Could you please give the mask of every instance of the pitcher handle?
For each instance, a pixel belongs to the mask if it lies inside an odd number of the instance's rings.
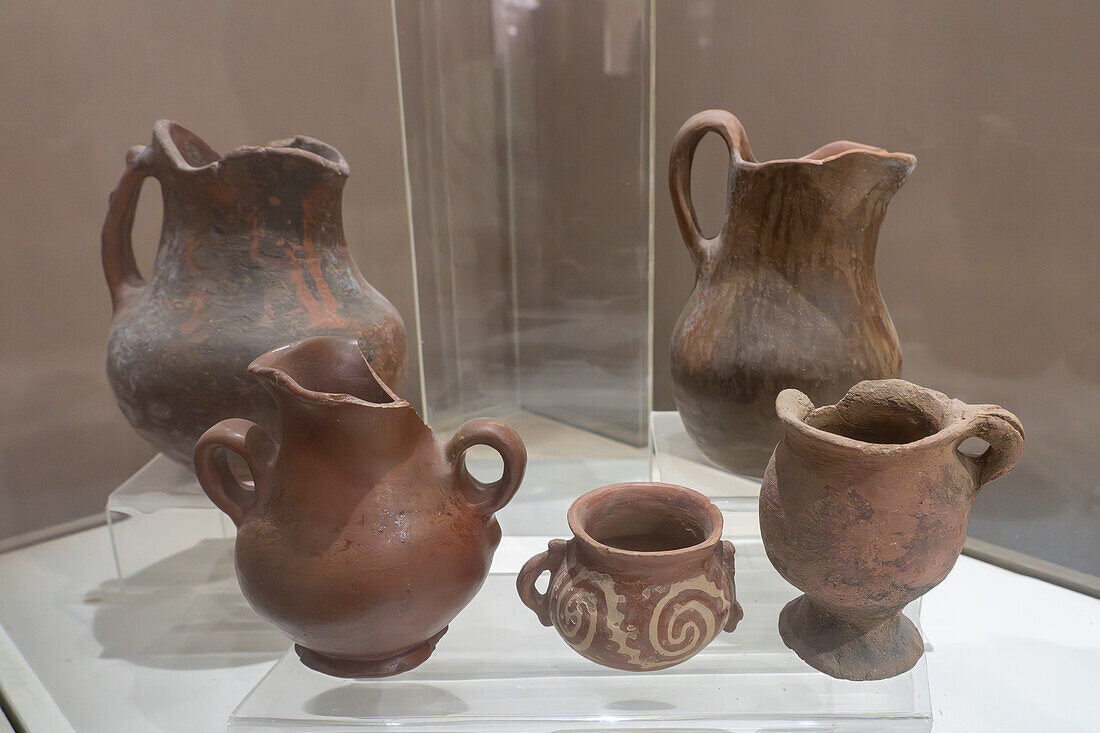
[[[697,113],[687,120],[675,135],[669,162],[669,186],[675,215],[684,241],[697,267],[711,256],[726,233],[729,222],[729,207],[732,199],[733,167],[738,160],[753,161],[751,149],[743,126],[735,116],[724,110],[711,109]],[[727,207],[726,218],[719,233],[713,238],[709,239],[702,234],[691,196],[691,174],[694,156],[699,143],[708,132],[715,132],[725,140],[730,153],[730,178],[727,190]]]
[[[525,445],[516,431],[505,423],[491,418],[475,418],[462,424],[446,446],[446,456],[458,474],[458,488],[477,513],[487,517],[504,507],[508,503],[519,487],[525,472],[527,457]],[[465,459],[465,453],[470,447],[481,444],[490,446],[499,453],[503,461],[503,471],[500,479],[489,484],[479,481],[469,473]]]
[[[956,452],[974,478],[976,491],[988,483],[1007,474],[1011,470],[1022,455],[1025,437],[1022,425],[1015,415],[997,405],[979,405],[974,407],[974,415],[969,422],[966,429],[955,443]],[[958,446],[969,437],[977,437],[989,443],[989,448],[981,455],[976,457],[969,456],[957,451]]]
[[[552,621],[549,604],[549,585],[547,593],[540,593],[535,586],[535,582],[542,573],[548,571],[553,575],[563,561],[568,542],[560,539],[552,539],[548,544],[548,550],[532,557],[524,564],[517,576],[516,585],[521,601],[536,614],[543,626],[552,626]]]
[[[278,450],[278,446],[264,429],[255,423],[242,418],[231,418],[218,423],[206,431],[196,443],[194,454],[195,473],[202,488],[216,506],[228,515],[238,528],[246,513],[258,502],[265,502],[270,495],[271,476]],[[243,458],[252,474],[255,487],[254,491],[248,489],[239,482],[228,464],[225,450],[232,450]]]
[[[151,146],[135,146],[128,151],[126,158],[127,167],[114,191],[110,194],[108,212],[101,232],[101,259],[108,287],[111,295],[113,310],[117,312],[121,306],[145,286],[145,281],[139,270],[133,253],[131,239],[134,217],[142,184],[145,178],[153,174]]]

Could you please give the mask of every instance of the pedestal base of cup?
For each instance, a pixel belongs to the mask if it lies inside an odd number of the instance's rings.
[[[383,677],[397,675],[415,668],[427,660],[433,652],[437,642],[447,630],[447,626],[425,642],[396,656],[383,659],[367,659],[361,660],[328,656],[306,648],[296,644],[294,648],[302,663],[315,670],[334,677],[355,679]]]
[[[924,651],[923,641],[917,628],[900,612],[895,616],[872,626],[859,626],[817,607],[807,596],[803,595],[787,604],[779,615],[779,630],[784,643],[809,665],[834,678],[861,681],[885,679],[907,672],[917,663]]]

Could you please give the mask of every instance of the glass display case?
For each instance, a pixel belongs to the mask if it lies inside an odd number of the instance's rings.
[[[0,663],[0,711],[28,730],[140,729],[341,730],[492,731],[691,730],[926,731],[937,721],[966,728],[1090,724],[1087,689],[1100,641],[1100,506],[1100,321],[1096,206],[1098,81],[1100,6],[969,3],[835,0],[826,4],[632,0],[337,0],[329,2],[148,7],[122,0],[93,11],[20,1],[0,12],[0,34],[11,63],[0,66],[0,91],[21,102],[5,112],[4,227],[0,399]],[[527,447],[526,478],[498,517],[502,535],[485,582],[423,665],[391,678],[340,680],[304,666],[286,635],[245,600],[235,563],[236,526],[203,492],[192,469],[153,452],[119,411],[104,372],[104,343],[112,317],[96,234],[130,146],[145,142],[158,118],[180,120],[224,151],[304,133],[338,146],[351,168],[341,202],[342,231],[361,274],[401,312],[408,338],[406,381],[397,389],[444,443],[467,419],[488,416],[513,426]],[[784,640],[780,612],[801,593],[778,573],[760,535],[760,479],[729,473],[702,455],[675,407],[670,340],[698,277],[671,204],[668,176],[678,128],[699,111],[722,108],[741,118],[759,160],[787,160],[832,140],[851,139],[915,155],[919,162],[882,221],[872,273],[900,339],[902,377],[973,404],[998,403],[1020,417],[1027,445],[1013,472],[975,495],[964,553],[949,578],[903,608],[930,652],[896,677],[860,683],[813,670]],[[571,533],[566,510],[584,491],[630,481],[665,481],[702,492],[723,512],[724,537],[736,545],[736,593],[745,618],[684,663],[644,675],[586,661],[524,606],[515,588],[523,562]],[[687,182],[700,237],[715,233],[732,202],[733,152],[717,134],[697,140]],[[129,207],[136,267],[149,276],[168,190],[146,181],[140,205]],[[470,473],[485,483],[503,474],[500,454],[478,444],[464,454]],[[1002,710],[987,702],[1007,695],[1019,702]]]
[[[501,417],[524,436],[530,459],[523,489],[500,517],[509,534],[539,534],[564,530],[565,509],[578,494],[605,484],[647,478],[652,356],[653,166],[652,7],[642,0],[579,3],[491,1],[456,3],[437,0],[395,3],[417,310],[424,417],[436,430],[446,434],[468,418],[484,415]],[[492,471],[493,454],[472,455],[474,470]]]

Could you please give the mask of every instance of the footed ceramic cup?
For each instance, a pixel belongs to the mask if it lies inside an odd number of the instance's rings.
[[[903,380],[860,381],[836,404],[816,408],[805,394],[792,388],[782,391],[775,408],[787,431],[766,469],[760,495],[759,514],[764,548],[779,574],[805,594],[787,604],[779,616],[779,629],[784,642],[811,666],[833,677],[854,680],[884,679],[913,668],[925,649],[919,631],[901,612],[905,605],[926,593],[947,576],[963,548],[972,504],[982,486],[1009,472],[1022,453],[1025,433],[1015,415],[995,405],[970,405]],[[959,451],[960,444],[970,436],[985,440],[990,448],[975,458]]]
[[[659,670],[681,663],[699,652],[722,631],[732,632],[743,615],[734,589],[734,545],[721,539],[723,524],[721,512],[702,494],[677,485],[657,483],[621,483],[597,489],[580,496],[569,509],[568,522],[574,536],[570,541],[551,540],[548,550],[528,560],[517,577],[517,587],[521,600],[536,613],[543,626],[554,626],[564,640],[581,655],[604,666],[631,671]],[[534,583],[547,570],[551,575],[546,593],[539,593]]]

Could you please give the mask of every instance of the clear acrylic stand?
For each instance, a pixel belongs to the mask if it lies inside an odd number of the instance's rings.
[[[686,431],[679,413],[675,411],[660,411],[651,413],[651,454],[654,480],[683,485],[706,494],[723,512],[744,512],[756,515],[761,482],[757,479],[733,474],[708,461],[697,448]]]
[[[912,671],[892,679],[872,682],[837,681],[810,668],[782,644],[776,623],[779,610],[799,593],[774,572],[758,539],[737,539],[737,592],[746,614],[734,634],[723,634],[695,658],[668,670],[645,674],[621,672],[596,665],[575,654],[551,628],[546,628],[520,603],[514,586],[517,570],[528,557],[546,548],[547,537],[506,537],[501,541],[489,579],[472,603],[456,619],[430,659],[417,669],[394,678],[354,681],[333,678],[307,669],[289,650],[231,714],[230,728],[253,731],[406,729],[420,731],[567,731],[664,729],[848,731],[931,730],[931,716],[926,663],[923,658]]]
[[[190,470],[159,453],[108,496],[106,514],[118,578],[122,581],[147,565],[151,556],[162,557],[176,544],[181,552],[194,544],[195,526],[199,526],[201,536],[211,538],[226,538],[235,536],[231,524],[222,512],[216,509],[204,493]],[[181,511],[190,514],[185,531],[174,519]]]
[[[527,447],[528,461],[522,486],[510,503],[497,515],[505,534],[509,536],[559,534],[567,532],[566,511],[581,493],[612,483],[648,480],[651,466],[647,448],[632,445],[525,410],[505,412],[500,418],[518,431]],[[467,452],[467,465],[473,474],[485,481],[495,480],[501,473],[501,459],[491,448],[480,446]],[[433,430],[444,439],[451,435],[455,426],[446,425],[442,428],[433,424]]]

